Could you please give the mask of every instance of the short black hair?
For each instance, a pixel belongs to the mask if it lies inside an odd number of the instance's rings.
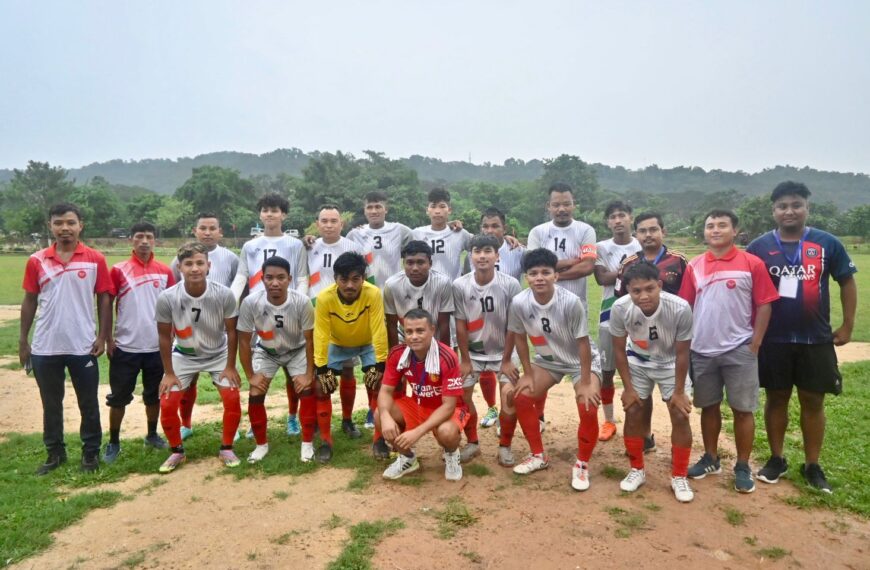
[[[545,248],[538,248],[526,252],[522,259],[522,264],[523,272],[526,273],[535,267],[549,267],[555,270],[558,262],[558,259],[555,253]]]
[[[219,216],[215,212],[209,211],[202,211],[197,213],[195,220],[196,224],[202,219],[208,219],[212,218],[217,220],[219,228],[221,224]]]
[[[771,203],[775,202],[784,196],[796,195],[808,200],[811,193],[807,186],[803,183],[792,181],[785,181],[777,185],[772,192],[770,198]]]
[[[320,214],[325,210],[336,210],[341,216],[341,210],[338,205],[331,203],[321,205],[317,211],[316,219],[319,219]]]
[[[406,313],[403,318],[403,321],[421,319],[425,319],[430,326],[434,326],[435,322],[434,318],[430,312],[422,308],[413,308]]]
[[[287,272],[287,275],[293,275],[293,273],[290,269],[290,262],[285,259],[279,255],[274,255],[262,263],[264,265],[262,267],[263,273],[266,273],[266,267],[276,267],[283,270]]]
[[[482,249],[486,247],[490,247],[497,253],[500,247],[499,240],[493,236],[485,234],[478,234],[473,236],[469,243],[469,251],[473,251],[475,249]]]
[[[429,191],[427,198],[427,202],[430,204],[444,202],[450,205],[451,199],[450,192],[443,188],[438,187],[433,189]]]
[[[363,255],[353,251],[349,251],[342,254],[337,258],[333,265],[333,274],[337,277],[349,278],[352,273],[358,273],[365,278],[368,265]]]
[[[188,258],[192,257],[197,254],[204,254],[208,260],[208,250],[205,245],[194,241],[183,243],[177,250],[177,259],[179,263]]]
[[[365,195],[364,200],[365,203],[384,202],[384,203],[388,202],[388,198],[387,194],[381,191],[371,191]]]
[[[431,260],[433,253],[431,246],[427,242],[420,240],[411,240],[406,246],[402,248],[401,255],[403,259],[409,255],[424,254]]]
[[[652,211],[639,214],[634,218],[633,225],[634,229],[636,230],[641,222],[651,219],[656,219],[658,224],[661,229],[664,229],[663,217],[660,213]]]
[[[660,281],[660,273],[658,267],[650,262],[643,260],[630,266],[624,273],[621,280],[627,288],[631,281],[636,279],[645,280],[651,280]]]
[[[506,226],[506,219],[505,215],[502,211],[497,208],[493,207],[489,207],[484,210],[481,216],[481,222],[483,218],[494,217],[498,217],[501,221],[504,226]]]
[[[710,210],[704,217],[705,225],[708,218],[715,218],[728,217],[730,220],[733,228],[737,228],[739,223],[739,219],[737,215],[732,211],[727,209],[717,209],[719,208]]]
[[[279,208],[282,213],[287,214],[289,210],[289,202],[285,197],[275,193],[270,193],[262,196],[257,202],[256,207],[257,212],[261,211],[265,208]]]
[[[630,205],[621,200],[614,200],[605,205],[604,216],[606,220],[611,214],[617,211],[623,211],[630,215],[631,215],[633,210]]]
[[[49,210],[49,218],[56,216],[61,216],[67,213],[71,212],[75,214],[80,222],[82,219],[82,215],[79,207],[71,203],[63,202],[65,203],[54,204]]]
[[[132,225],[129,233],[130,237],[134,236],[136,233],[145,232],[149,232],[156,235],[157,231],[155,226],[151,223],[146,221],[141,221]]]
[[[555,192],[561,193],[566,192],[573,196],[573,188],[568,184],[564,182],[555,182],[549,186],[548,192],[548,196],[550,196]]]

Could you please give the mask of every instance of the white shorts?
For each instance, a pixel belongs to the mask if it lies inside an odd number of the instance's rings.
[[[306,374],[308,370],[308,365],[306,355],[306,348],[303,346],[286,354],[278,355],[271,355],[261,348],[255,348],[252,358],[252,364],[254,372],[262,375],[269,379],[274,378],[280,368],[285,368],[291,378],[297,376]]]
[[[565,375],[570,376],[574,385],[581,381],[580,369],[545,360],[538,355],[536,355],[531,363],[547,371],[556,383],[560,383]],[[593,349],[592,354],[591,373],[596,375],[600,381],[602,377],[600,359],[597,350]]]
[[[630,362],[629,367],[631,375],[631,382],[632,386],[638,394],[639,398],[644,400],[650,397],[655,386],[658,385],[661,394],[662,400],[666,402],[670,400],[673,395],[675,387],[675,368],[661,369],[645,367],[634,364]],[[692,385],[690,380],[687,376],[685,390],[686,394],[691,397],[692,393]]]
[[[491,371],[496,373],[499,382],[509,382],[508,378],[498,373],[501,366],[501,360],[488,361],[472,359],[472,365],[473,369],[472,373],[465,378],[463,382],[463,388],[468,388],[472,387],[479,382],[480,374],[486,371]],[[515,359],[514,364],[518,366],[519,362]]]
[[[187,390],[201,372],[207,373],[211,375],[213,384],[219,387],[228,388],[233,385],[225,378],[221,377],[221,373],[225,370],[227,361],[227,352],[211,358],[193,358],[174,351],[171,356],[174,371],[176,376],[181,384],[181,387],[173,387],[171,391]]]

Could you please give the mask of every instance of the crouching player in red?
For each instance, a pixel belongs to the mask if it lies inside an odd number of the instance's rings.
[[[269,451],[267,436],[267,416],[265,406],[265,397],[272,380],[281,367],[286,370],[300,400],[300,415],[302,427],[301,461],[310,462],[314,456],[313,438],[316,424],[316,403],[312,386],[314,354],[313,344],[314,310],[307,296],[289,288],[292,280],[290,263],[282,257],[274,256],[267,259],[261,267],[264,290],[242,300],[237,328],[239,339],[239,359],[250,385],[248,412],[257,446],[248,457],[249,464],[261,461]],[[252,347],[252,336],[255,331],[257,335],[256,345]]]
[[[552,251],[541,248],[526,252],[522,264],[530,287],[514,297],[509,312],[508,329],[522,365],[524,373],[515,386],[508,384],[503,385],[507,400],[515,405],[517,418],[529,444],[531,453],[513,469],[515,473],[523,475],[549,467],[549,461],[542,443],[538,409],[539,403],[549,389],[559,383],[566,374],[572,377],[579,416],[577,460],[573,468],[571,485],[575,490],[584,491],[589,488],[588,462],[598,440],[599,430],[597,410],[600,400],[600,382],[601,374],[598,352],[589,338],[586,314],[581,299],[564,288],[556,287],[558,258]],[[506,349],[502,363],[505,369],[509,367],[511,355]],[[534,362],[530,358],[527,337],[535,348]]]
[[[159,388],[161,400],[161,423],[172,450],[171,454],[158,470],[162,473],[170,473],[184,462],[185,457],[180,430],[181,426],[179,407],[186,392],[200,372],[209,373],[217,388],[224,405],[222,443],[218,456],[228,468],[241,464],[232,447],[241,416],[239,393],[240,378],[235,366],[237,349],[235,300],[230,288],[206,280],[209,267],[208,252],[204,244],[188,243],[179,248],[177,258],[183,281],[162,292],[158,298],[155,309],[161,359],[164,367],[164,375]]]
[[[413,450],[414,444],[428,432],[432,432],[437,442],[444,448],[445,479],[458,482],[462,477],[459,446],[462,431],[469,418],[463,399],[463,390],[458,358],[451,348],[435,339],[435,322],[433,316],[424,309],[413,309],[404,316],[404,344],[399,344],[390,351],[378,399],[378,408],[375,418],[376,426],[390,445],[399,452],[397,459],[383,473],[383,478],[396,479],[419,469],[419,463]],[[412,395],[394,400],[394,390],[403,377],[411,387]]]
[[[651,395],[655,385],[659,386],[662,398],[668,405],[672,428],[672,475],[671,486],[677,500],[681,502],[691,502],[694,496],[687,478],[688,465],[692,442],[691,426],[689,422],[692,406],[686,380],[689,364],[693,322],[692,312],[688,303],[679,297],[663,291],[658,268],[652,263],[643,261],[629,267],[621,278],[629,294],[614,302],[610,312],[610,326],[616,367],[624,384],[622,399],[625,411],[624,440],[631,467],[630,471],[620,484],[622,491],[633,492],[646,482],[644,464],[644,437],[647,431],[643,404]]]

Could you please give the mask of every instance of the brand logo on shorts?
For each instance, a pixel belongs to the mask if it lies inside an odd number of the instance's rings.
[[[808,258],[813,258],[818,257],[819,253],[817,248],[813,247],[808,247],[806,250],[806,254]]]
[[[80,279],[84,279],[86,277],[87,273],[83,270],[79,270],[77,273],[77,275]]]
[[[729,289],[734,289],[736,286],[736,281],[732,279],[730,279],[726,281],[726,287]]]

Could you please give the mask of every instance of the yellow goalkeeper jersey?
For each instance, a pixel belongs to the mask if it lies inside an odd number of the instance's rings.
[[[325,366],[328,361],[328,348],[329,344],[350,348],[372,344],[377,362],[385,362],[388,355],[388,345],[382,296],[379,288],[365,281],[360,295],[354,303],[348,305],[342,302],[339,297],[336,284],[331,285],[316,296],[314,337],[315,345],[315,366]]]

